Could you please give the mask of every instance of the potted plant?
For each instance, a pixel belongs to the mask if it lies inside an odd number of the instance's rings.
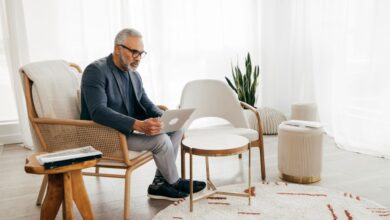
[[[239,100],[245,102],[250,105],[254,107],[256,100],[256,91],[258,84],[259,71],[259,67],[260,66],[256,65],[253,70],[250,55],[248,52],[245,62],[245,67],[246,69],[244,75],[241,71],[238,65],[234,66],[232,64],[232,73],[234,85],[228,77],[225,78],[230,87],[237,93]]]

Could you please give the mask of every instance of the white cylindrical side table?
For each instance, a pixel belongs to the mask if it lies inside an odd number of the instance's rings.
[[[181,158],[185,161],[185,153],[189,153],[190,165],[190,212],[194,211],[193,210],[193,203],[201,199],[206,198],[214,194],[222,194],[234,196],[248,197],[248,205],[252,204],[251,203],[251,152],[249,141],[247,138],[238,135],[222,134],[211,134],[207,135],[192,136],[182,139],[182,153],[184,153],[184,157]],[[248,193],[234,192],[227,192],[219,191],[212,182],[210,178],[209,166],[209,162],[208,158],[212,157],[229,156],[244,153],[242,152],[249,151],[248,166]],[[206,160],[207,189],[212,189],[211,191],[207,192],[194,199],[192,186],[193,182],[193,155],[204,156]]]
[[[279,134],[278,139],[278,166],[281,179],[291,182],[300,183],[311,183],[319,181],[322,167],[322,150],[323,130],[321,127],[317,128],[312,127],[287,125],[288,121],[281,124],[278,131]]]
[[[317,107],[315,103],[296,103],[291,105],[291,119],[294,120],[316,121],[318,121],[318,118]]]

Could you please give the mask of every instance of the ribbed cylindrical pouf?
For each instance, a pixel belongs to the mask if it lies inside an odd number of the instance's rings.
[[[281,179],[291,182],[300,183],[311,183],[319,181],[322,167],[322,152],[323,128],[313,128],[302,126],[301,127],[293,126],[282,123],[279,127],[278,132],[279,133],[278,140],[278,166]]]
[[[316,121],[318,121],[317,111],[317,107],[315,103],[296,103],[291,105],[291,119],[294,120]]]
[[[256,109],[259,113],[261,120],[261,125],[263,130],[263,134],[268,135],[272,135],[277,134],[278,130],[278,126],[284,121],[286,121],[286,118],[283,113],[280,112],[274,109],[266,107]],[[245,110],[244,113],[246,116],[248,121],[249,127],[255,130],[259,129],[258,128],[256,116],[253,112],[249,110]]]

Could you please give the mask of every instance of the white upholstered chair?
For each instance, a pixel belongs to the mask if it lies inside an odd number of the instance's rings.
[[[124,219],[130,219],[130,191],[131,187],[130,183],[132,171],[151,160],[153,155],[149,152],[137,152],[129,151],[125,135],[113,129],[93,122],[94,121],[79,120],[80,111],[78,95],[78,91],[80,87],[79,82],[81,70],[79,66],[60,60],[54,60],[27,64],[20,69],[22,75],[29,119],[43,151],[51,152],[54,151],[85,146],[90,145],[104,153],[103,157],[96,167],[95,172],[83,173],[84,175],[88,175],[119,178],[125,178],[124,203]],[[124,174],[117,174],[103,173],[99,172],[99,167],[110,168],[117,168],[126,170]],[[44,178],[37,201],[37,205],[40,205],[46,188],[47,178]],[[74,70],[78,71],[79,77]]]
[[[208,134],[212,133],[219,134],[235,134],[248,138],[251,144],[251,147],[255,147],[259,148],[260,156],[261,178],[264,180],[266,176],[265,168],[263,136],[262,128],[259,113],[251,106],[243,102],[239,101],[235,93],[224,82],[217,80],[198,80],[192,81],[186,84],[182,92],[181,100],[179,108],[194,108],[196,109],[185,125],[185,137],[196,135]],[[194,120],[208,117],[215,117],[225,119],[231,124],[227,126],[213,126],[194,129],[188,129]],[[258,130],[250,129],[244,114],[243,108],[250,109],[256,116],[256,121]],[[185,178],[185,156],[183,151],[181,151],[181,164],[182,178]]]

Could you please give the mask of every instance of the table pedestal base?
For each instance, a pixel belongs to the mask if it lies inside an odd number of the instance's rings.
[[[62,211],[63,209],[63,219],[67,219],[71,220],[75,218],[72,211],[73,201],[74,201],[83,219],[94,219],[93,213],[84,184],[81,172],[81,170],[76,170],[58,174],[48,174],[48,184],[47,193],[41,208],[41,220],[55,219],[58,211],[61,204],[63,204]]]
[[[248,145],[249,156],[248,161],[249,159],[248,168],[248,193],[228,192],[222,191],[218,191],[217,189],[210,179],[209,162],[208,156],[205,156],[206,166],[207,189],[212,191],[210,191],[202,195],[195,198],[194,199],[193,192],[193,161],[192,157],[193,157],[191,150],[190,153],[190,212],[194,211],[193,210],[193,203],[202,199],[206,198],[215,194],[234,196],[244,197],[248,197],[248,205],[251,205],[251,155],[250,146]]]

